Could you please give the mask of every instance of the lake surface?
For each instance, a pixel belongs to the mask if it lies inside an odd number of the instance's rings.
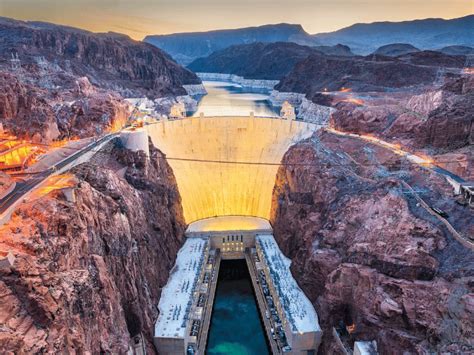
[[[269,353],[264,331],[257,308],[256,300],[254,296],[253,288],[245,260],[223,260],[220,267],[219,276],[210,328],[206,354],[213,355],[264,355]]]
[[[249,116],[250,112],[254,112],[254,116],[279,117],[279,108],[272,106],[269,100],[270,90],[245,88],[239,85],[230,82],[214,81],[203,81],[203,84],[207,90],[208,94],[202,97],[196,111],[191,113],[195,118],[202,112],[207,116]]]

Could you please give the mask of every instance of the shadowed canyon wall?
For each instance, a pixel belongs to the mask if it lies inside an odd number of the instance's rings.
[[[185,226],[179,196],[173,174],[160,152],[150,146],[151,158],[148,162],[143,154],[127,151],[111,143],[89,163],[77,167],[72,171],[80,182],[76,189],[76,202],[68,202],[60,190],[22,205],[13,216],[12,221],[0,229],[0,249],[12,250],[17,258],[13,270],[0,269],[0,349],[17,353],[127,353],[132,337],[142,333],[148,353],[155,353],[152,339],[161,289],[166,283],[178,250],[182,244]],[[112,153],[107,160],[105,152]]]
[[[344,322],[356,326],[351,339],[364,340],[376,340],[380,354],[420,353],[468,353],[473,350],[474,308],[473,286],[474,253],[457,242],[438,221],[419,205],[413,195],[406,193],[402,180],[413,184],[422,183],[425,190],[439,191],[437,200],[452,204],[445,207],[453,217],[459,211],[460,226],[474,231],[471,212],[467,209],[457,209],[444,180],[417,167],[404,165],[400,158],[384,150],[353,139],[337,137],[328,133],[321,133],[311,139],[293,146],[284,156],[283,162],[290,164],[279,168],[273,196],[271,220],[275,237],[284,253],[292,259],[292,271],[300,285],[316,307],[324,333],[324,338],[320,351],[324,354],[338,353],[331,331],[332,327]],[[301,163],[312,164],[303,167]]]

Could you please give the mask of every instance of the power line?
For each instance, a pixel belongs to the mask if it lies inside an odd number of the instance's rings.
[[[260,162],[238,161],[222,160],[200,159],[192,158],[170,157],[165,157],[166,160],[177,161],[182,161],[204,163],[231,164],[244,165],[255,165],[278,166],[308,166],[308,167],[321,165],[317,163],[286,163]],[[393,164],[375,163],[360,163],[356,161],[357,164],[364,166],[398,166],[399,164],[391,163]],[[350,164],[343,164],[330,162],[329,164],[333,166],[346,166]],[[443,161],[443,163],[452,162],[462,162],[459,160],[452,160],[448,161]],[[474,159],[467,159],[461,161],[474,161]],[[439,163],[438,161],[435,163]]]

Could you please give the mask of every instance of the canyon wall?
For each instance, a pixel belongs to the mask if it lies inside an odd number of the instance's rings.
[[[339,130],[362,134],[373,134],[385,140],[399,143],[411,150],[423,150],[435,159],[438,164],[467,179],[474,179],[474,78],[468,75],[448,77],[444,85],[439,88],[433,88],[417,95],[409,95],[396,101],[390,100],[380,100],[376,102],[367,102],[363,105],[345,102],[340,102],[335,105],[336,110],[331,116],[330,125]]]
[[[454,352],[465,353],[473,351],[474,307],[473,285],[474,279],[474,253],[457,242],[438,221],[419,205],[412,194],[407,194],[401,179],[426,192],[425,196],[437,196],[434,203],[443,202],[446,209],[459,221],[456,228],[464,228],[465,236],[474,231],[471,211],[456,206],[443,179],[416,167],[408,166],[397,156],[380,148],[353,139],[337,137],[323,131],[311,139],[293,146],[282,159],[286,165],[279,168],[274,189],[271,217],[275,237],[284,253],[292,259],[292,271],[300,285],[316,307],[324,333],[321,354],[338,353],[331,329],[342,324],[354,327],[350,340],[376,340],[381,354]]]
[[[160,152],[150,145],[151,157],[149,162],[141,152],[133,153],[112,142],[94,157],[92,162],[74,168],[72,172],[77,182],[75,189],[75,201],[68,200],[60,189],[35,198],[22,204],[8,224],[0,228],[0,250],[12,250],[17,259],[12,269],[0,269],[0,348],[6,352],[41,353],[127,353],[133,338],[142,335],[148,353],[155,353],[152,340],[161,288],[165,285],[177,253],[183,242],[185,228],[180,199],[173,173]]]

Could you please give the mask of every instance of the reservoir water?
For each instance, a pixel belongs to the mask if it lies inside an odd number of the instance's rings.
[[[245,88],[235,83],[218,81],[202,81],[208,93],[207,95],[203,96],[199,102],[197,110],[190,113],[197,118],[201,112],[208,116],[247,116],[253,111],[255,116],[275,117],[279,117],[279,108],[272,106],[269,100],[270,90]]]
[[[260,318],[248,269],[245,260],[223,260],[221,263],[213,311],[210,328],[206,354],[213,355],[264,355],[269,353],[262,323]]]

